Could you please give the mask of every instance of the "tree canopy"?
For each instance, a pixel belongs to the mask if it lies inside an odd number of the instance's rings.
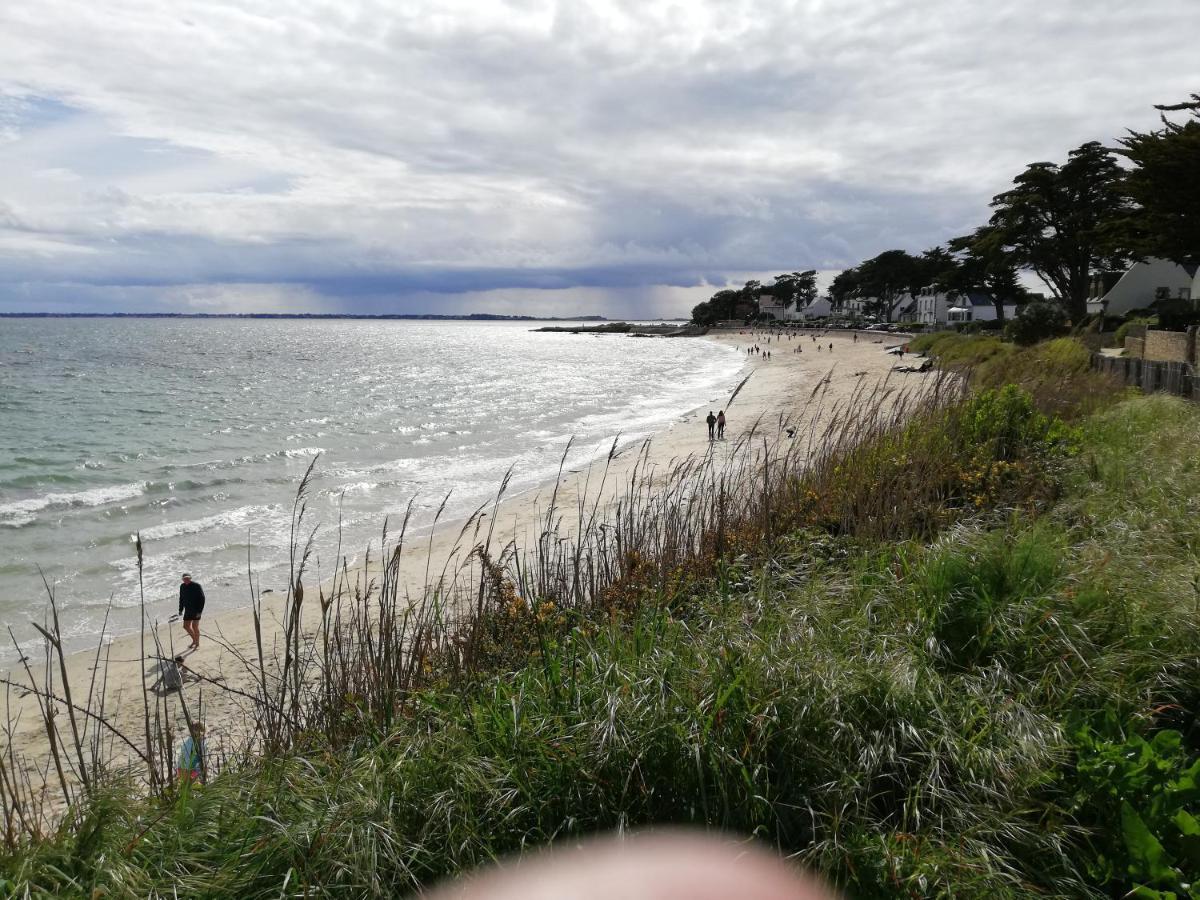
[[[951,239],[946,245],[951,262],[935,277],[934,282],[938,288],[949,293],[966,294],[977,292],[989,294],[992,298],[998,321],[1003,322],[1005,318],[1004,308],[1007,303],[1020,307],[1028,297],[1028,292],[1020,283],[1016,255],[1005,248],[1002,234],[993,226],[982,226],[970,234]]]
[[[891,321],[900,303],[933,281],[941,270],[953,263],[950,256],[943,248],[934,248],[919,256],[897,249],[885,251],[853,268],[845,270],[835,277],[830,289],[830,297],[839,303],[852,298],[864,301],[866,311]]]
[[[1120,233],[1131,206],[1123,187],[1123,174],[1112,151],[1090,141],[1071,151],[1065,164],[1034,162],[1013,180],[1013,188],[994,197],[990,225],[999,244],[1016,264],[1030,269],[1047,284],[1073,320],[1079,321],[1085,314],[1092,272],[1126,267],[1134,255],[1120,245]]]
[[[818,291],[816,284],[816,270],[811,269],[803,272],[792,272],[776,276],[772,284],[762,290],[775,298],[777,302],[786,308],[794,305],[800,308],[807,306],[816,299]]]
[[[1128,137],[1121,140],[1118,152],[1133,164],[1125,181],[1128,194],[1136,206],[1129,219],[1129,227],[1125,236],[1132,248],[1141,255],[1162,257],[1183,265],[1200,264],[1200,94],[1193,94],[1190,102],[1156,107],[1162,114],[1163,129],[1147,133],[1130,132]],[[1191,117],[1182,123],[1170,121],[1165,112],[1189,112]]]

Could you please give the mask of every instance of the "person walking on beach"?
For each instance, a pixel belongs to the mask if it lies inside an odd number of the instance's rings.
[[[191,639],[190,649],[198,649],[200,638],[200,621],[205,603],[205,597],[201,584],[192,581],[190,574],[184,572],[179,591],[179,613],[183,618],[183,625],[185,631]]]
[[[714,441],[714,431],[717,420],[712,411],[710,410],[706,419],[708,430],[708,437],[709,441]]]
[[[719,440],[724,440],[724,433],[726,425],[726,418],[723,410],[718,412],[716,421],[717,423],[717,436]]]

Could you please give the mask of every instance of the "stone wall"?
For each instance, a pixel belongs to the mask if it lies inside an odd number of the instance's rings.
[[[1151,329],[1146,332],[1142,356],[1148,360],[1172,362],[1192,362],[1193,351],[1188,333],[1160,331]]]
[[[1125,348],[1126,354],[1130,357],[1139,359],[1143,358],[1145,341],[1142,337],[1125,336]]]

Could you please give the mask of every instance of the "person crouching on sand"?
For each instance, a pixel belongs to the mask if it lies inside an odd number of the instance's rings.
[[[190,574],[183,573],[179,593],[179,613],[183,618],[183,626],[191,641],[190,649],[198,649],[200,638],[200,621],[205,603],[205,597],[201,584],[192,581]]]

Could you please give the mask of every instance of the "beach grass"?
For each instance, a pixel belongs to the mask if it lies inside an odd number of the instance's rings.
[[[1117,897],[1134,888],[1182,892],[1200,872],[1189,860],[1187,777],[1197,757],[1200,695],[1200,525],[1200,411],[1169,397],[1126,397],[1080,367],[1074,346],[1052,344],[959,357],[977,387],[954,378],[898,407],[869,394],[800,441],[781,441],[775,428],[724,463],[688,461],[657,485],[633,479],[610,515],[581,506],[566,527],[552,501],[538,546],[490,554],[476,519],[465,528],[470,564],[433,580],[425,604],[409,609],[389,588],[388,565],[370,593],[347,579],[308,629],[297,601],[290,659],[262,652],[255,751],[196,785],[147,793],[145,778],[101,773],[54,832],[30,834],[7,796],[8,850],[0,861],[5,887],[16,895],[379,896],[415,891],[513,852],[598,831],[687,824],[763,842],[857,897]],[[303,585],[304,543],[297,540],[297,585]],[[302,490],[295,533],[305,534]]]

